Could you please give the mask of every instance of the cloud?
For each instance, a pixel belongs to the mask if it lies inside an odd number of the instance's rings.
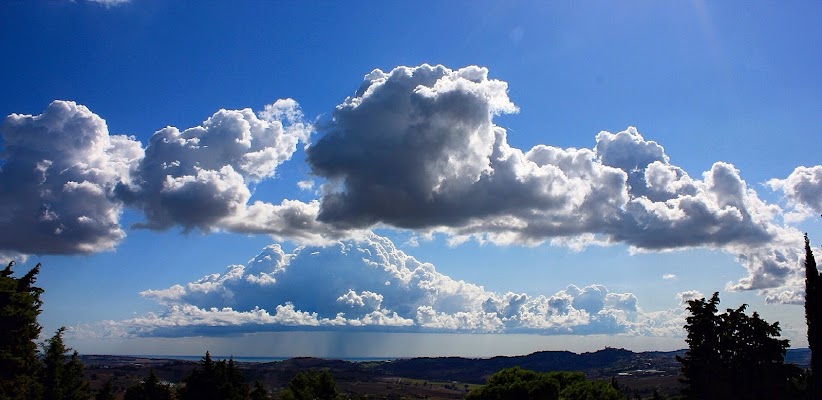
[[[426,65],[417,67],[398,67],[388,73],[377,69],[366,76],[358,91],[335,108],[331,121],[319,128],[321,135],[307,150],[307,160],[314,174],[327,180],[323,187],[318,219],[340,229],[365,228],[381,224],[427,232],[445,232],[453,245],[471,239],[504,245],[515,244],[535,245],[548,241],[578,250],[589,244],[625,244],[633,251],[665,251],[698,248],[720,249],[736,256],[748,270],[749,275],[730,287],[736,290],[767,289],[786,285],[797,272],[801,235],[796,229],[775,223],[783,209],[762,201],[731,163],[717,162],[698,179],[672,163],[661,144],[645,139],[633,126],[619,133],[599,132],[592,149],[559,148],[541,144],[524,151],[508,145],[506,131],[492,122],[496,115],[519,111],[507,96],[507,83],[489,78],[486,68],[468,67],[457,70]]]
[[[123,5],[131,2],[131,0],[86,0],[89,1],[89,2],[102,5],[108,8]]]
[[[792,213],[762,200],[733,165],[719,161],[699,176],[692,176],[672,162],[662,145],[646,138],[633,126],[617,133],[599,132],[590,148],[560,148],[542,144],[524,150],[509,145],[506,130],[494,124],[495,116],[519,112],[508,96],[506,82],[489,78],[487,69],[474,66],[453,70],[440,66],[422,65],[368,73],[356,93],[335,108],[329,120],[315,126],[305,121],[296,100],[279,100],[256,113],[250,109],[217,111],[200,125],[183,130],[169,126],[154,133],[145,147],[131,137],[109,135],[104,121],[84,107],[70,102],[55,102],[40,116],[9,115],[2,127],[4,145],[0,175],[0,220],[18,229],[0,236],[0,251],[7,253],[89,253],[113,248],[125,235],[118,218],[125,206],[139,210],[146,218],[134,227],[267,234],[278,240],[327,245],[337,240],[362,239],[373,226],[413,230],[412,238],[444,234],[453,246],[468,240],[505,245],[537,245],[547,242],[579,251],[590,245],[626,244],[630,252],[671,251],[695,248],[717,249],[735,256],[748,275],[727,285],[728,290],[758,290],[771,299],[789,299],[801,286],[801,232],[777,221],[793,222],[797,213],[819,208],[820,167],[800,167],[784,180],[770,180],[770,187],[784,191]],[[314,128],[322,135],[305,152],[321,198],[305,202],[287,199],[251,199],[255,186],[275,177],[279,166],[291,158],[300,142],[307,144]],[[444,317],[422,310],[432,324],[446,323]],[[299,182],[299,188],[311,190],[314,180]]]
[[[274,178],[278,166],[290,159],[300,142],[307,143],[312,127],[304,122],[298,103],[287,98],[268,105],[257,114],[250,110],[218,110],[200,126],[182,130],[169,126],[156,132],[145,147],[133,137],[110,134],[105,121],[84,106],[68,101],[54,101],[39,115],[11,114],[5,118],[0,129],[3,147],[0,153],[0,220],[7,228],[0,235],[0,253],[9,256],[23,256],[27,254],[85,254],[113,249],[125,236],[119,217],[125,207],[138,209],[146,218],[134,227],[162,230],[180,226],[187,231],[196,229],[206,232],[217,230],[270,234],[278,239],[291,239],[309,243],[324,243],[362,233],[358,231],[339,230],[317,221],[319,203],[282,200],[277,204],[251,199],[253,187],[261,181]]]
[[[297,185],[300,190],[304,191],[308,191],[313,189],[316,183],[312,180],[300,180],[302,181],[298,181]]]
[[[768,181],[768,185],[775,190],[780,190],[784,192],[789,204],[795,207],[799,217],[809,217],[814,213],[818,215],[822,213],[822,165],[818,165],[811,167],[806,167],[802,166],[798,167],[785,179],[773,179]]]
[[[677,293],[676,297],[681,304],[687,304],[688,301],[698,299],[705,298],[705,295],[701,292],[697,290],[690,290],[678,293]]]
[[[158,290],[145,290],[141,295],[166,306],[165,312],[117,322],[109,321],[99,325],[102,335],[127,336],[181,336],[303,329],[341,329],[354,330],[498,333],[517,332],[548,334],[577,333],[619,333],[635,335],[681,335],[680,312],[646,313],[639,306],[637,298],[632,293],[613,293],[600,284],[583,287],[571,286],[550,296],[491,292],[469,282],[455,280],[436,271],[433,265],[422,262],[400,250],[389,239],[371,234],[359,240],[350,240],[323,247],[302,247],[288,253],[278,244],[269,246],[245,265],[231,265],[222,274],[211,274],[193,282]]]
[[[295,100],[279,100],[256,115],[251,109],[235,110],[220,110],[204,121],[202,125],[181,131],[173,127],[167,127],[156,132],[150,139],[132,184],[118,187],[119,194],[131,206],[142,209],[146,216],[146,222],[138,226],[154,229],[167,229],[173,226],[183,226],[186,230],[197,229],[207,232],[218,227],[221,220],[243,213],[251,196],[250,185],[274,176],[277,167],[291,157],[300,141],[307,141],[311,128],[302,121],[302,115]]]
[[[39,115],[11,114],[5,118],[0,129],[3,145],[0,168],[0,221],[5,228],[0,233],[0,252],[35,254],[63,254],[90,253],[113,249],[126,235],[119,224],[122,203],[115,194],[116,185],[130,180],[143,153],[140,143],[132,137],[109,135],[105,121],[85,107],[72,102],[54,101]]]
[[[678,277],[674,274],[663,274],[662,277],[662,279],[667,280],[676,280],[677,278]]]

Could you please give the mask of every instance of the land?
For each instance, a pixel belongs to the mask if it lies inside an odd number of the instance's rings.
[[[294,358],[282,361],[262,363],[254,362],[236,362],[249,382],[260,381],[273,393],[283,389],[298,372],[314,369],[325,369],[331,372],[343,393],[352,398],[391,399],[460,399],[470,390],[482,384],[488,376],[501,369],[516,366],[537,371],[582,371],[591,379],[615,380],[626,394],[638,393],[643,398],[650,397],[654,390],[663,395],[674,396],[682,390],[678,378],[680,365],[674,356],[685,354],[685,350],[670,352],[634,352],[622,349],[607,348],[594,352],[580,354],[564,351],[546,351],[520,356],[478,359],[455,357],[421,358],[357,362],[331,359],[309,358]],[[176,385],[197,366],[197,362],[162,358],[98,355],[82,355],[81,359],[86,366],[86,374],[95,390],[111,379],[115,387],[121,388],[117,398],[122,398],[124,389],[141,381],[153,370],[161,381]],[[804,368],[809,365],[810,352],[806,349],[789,349],[785,361]]]

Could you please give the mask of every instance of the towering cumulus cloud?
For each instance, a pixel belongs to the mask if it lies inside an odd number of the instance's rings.
[[[737,289],[763,289],[781,286],[796,278],[799,232],[773,222],[782,209],[761,200],[729,163],[717,162],[699,179],[692,178],[682,169],[671,163],[662,146],[643,137],[634,127],[618,133],[600,132],[592,149],[563,149],[541,144],[525,151],[509,146],[505,130],[493,124],[494,115],[518,111],[507,96],[507,84],[489,78],[485,68],[469,67],[458,70],[423,65],[415,68],[399,67],[387,73],[377,70],[367,75],[359,90],[334,110],[333,119],[307,154],[314,174],[327,178],[318,219],[342,228],[367,227],[381,222],[398,227],[445,232],[457,241],[472,237],[501,244],[536,244],[547,240],[576,247],[590,242],[627,244],[636,251],[667,250],[701,247],[718,248],[733,253],[748,270],[750,275],[731,287]]]
[[[96,252],[113,248],[125,235],[119,224],[123,204],[115,197],[115,187],[120,182],[128,182],[143,155],[140,143],[131,138],[123,136],[110,136],[105,122],[86,107],[70,102],[54,101],[39,116],[11,114],[2,123],[3,150],[0,157],[0,212],[0,251],[27,253],[67,254]]]
[[[128,203],[143,210],[146,216],[145,228],[164,229],[178,225],[188,229],[198,228],[204,231],[217,227],[224,218],[243,213],[251,195],[248,185],[273,176],[278,165],[290,158],[300,140],[307,141],[309,129],[302,121],[302,116],[294,100],[279,100],[258,115],[249,109],[237,110],[219,110],[199,126],[181,131],[173,127],[167,127],[156,132],[150,139],[133,183],[121,185],[118,192]]]
[[[146,220],[135,226],[152,229],[166,229],[178,226],[186,230],[198,229],[207,232],[218,229],[247,233],[264,233],[310,243],[327,242],[357,233],[338,230],[316,221],[320,203],[282,200],[277,204],[259,200],[249,204],[251,196],[250,186],[274,176],[277,167],[292,156],[300,142],[307,143],[312,127],[304,121],[298,105],[293,99],[275,101],[256,114],[250,109],[217,111],[201,125],[181,131],[168,126],[152,135],[146,148],[132,137],[109,134],[105,121],[84,106],[65,101],[55,101],[40,115],[8,115],[0,128],[3,148],[0,156],[0,220],[6,228],[0,234],[0,254],[66,254],[89,253],[112,249],[126,235],[119,222],[124,205],[141,210]]]
[[[648,313],[640,308],[636,297],[630,293],[613,293],[603,286],[595,285],[581,288],[573,285],[550,296],[490,292],[479,286],[440,274],[431,263],[422,262],[400,250],[387,238],[367,234],[362,240],[350,240],[323,247],[306,247],[287,253],[278,245],[270,245],[245,265],[231,265],[221,274],[212,274],[190,283],[159,290],[147,290],[141,294],[168,307],[162,314],[150,314],[129,320],[102,324],[103,333],[112,335],[161,336],[180,336],[296,329],[338,329],[447,332],[616,333],[636,335],[681,335],[682,310]]]
[[[784,192],[790,212],[762,200],[734,166],[718,160],[699,176],[692,176],[671,161],[662,145],[644,137],[632,126],[618,133],[599,132],[589,148],[561,148],[541,144],[525,150],[509,145],[506,130],[494,124],[495,117],[520,111],[508,97],[506,82],[489,78],[488,69],[474,66],[453,70],[440,66],[422,65],[368,73],[357,91],[334,109],[330,120],[316,128],[305,121],[295,100],[279,100],[256,113],[250,109],[217,111],[200,125],[182,130],[170,126],[155,132],[144,147],[132,138],[109,135],[104,121],[84,107],[70,102],[54,102],[39,116],[10,114],[2,125],[3,148],[0,175],[0,220],[11,228],[0,233],[0,253],[88,253],[112,248],[125,235],[118,220],[123,207],[138,209],[146,218],[136,226],[150,229],[217,230],[266,234],[304,244],[330,244],[340,240],[364,238],[372,227],[384,226],[446,235],[453,244],[469,239],[500,244],[534,245],[546,242],[578,249],[591,244],[624,244],[633,252],[709,248],[731,253],[749,273],[727,287],[734,290],[761,290],[769,301],[801,302],[801,232],[787,224],[822,211],[822,166],[798,167],[788,178],[768,181],[771,188]],[[251,200],[255,184],[274,177],[278,167],[289,159],[315,128],[319,138],[305,151],[313,176],[298,186],[309,191],[317,181],[320,198],[306,202],[280,198]],[[380,297],[360,291],[340,295],[351,304],[375,304]]]

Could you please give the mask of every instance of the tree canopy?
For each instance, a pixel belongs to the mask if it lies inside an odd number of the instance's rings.
[[[789,344],[788,340],[780,339],[780,329],[778,323],[768,324],[755,312],[750,316],[745,313],[746,305],[718,314],[719,294],[715,293],[708,301],[704,298],[688,301],[688,309],[692,313],[686,320],[687,341],[689,348],[684,357],[676,357],[681,364],[682,382],[686,385],[684,391],[686,398],[707,400],[714,399],[746,399],[781,398],[788,392],[789,374],[790,369],[784,365],[784,356]]]
[[[249,398],[250,389],[243,376],[234,362],[233,357],[228,360],[213,361],[208,351],[206,353],[199,366],[183,379],[183,385],[178,391],[178,400],[245,400]]]
[[[582,372],[537,372],[516,367],[501,370],[489,377],[485,385],[472,391],[467,395],[466,400],[503,400],[512,399],[535,400],[591,400],[595,399],[608,400],[622,400],[621,393],[605,381],[588,381]]]
[[[15,262],[10,262],[0,273],[0,334],[0,399],[36,399],[42,395],[42,386],[37,378],[40,369],[36,341],[42,329],[37,320],[41,310],[42,302],[39,296],[44,292],[41,288],[34,286],[40,267],[39,263],[21,278],[14,278],[12,268]]]
[[[331,400],[338,399],[340,395],[336,382],[330,372],[326,370],[319,371],[314,370],[299,373],[290,381],[288,387],[280,393],[279,398],[285,400]]]

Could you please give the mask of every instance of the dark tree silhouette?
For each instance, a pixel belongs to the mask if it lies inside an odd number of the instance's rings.
[[[250,394],[250,400],[269,400],[270,398],[269,394],[267,390],[259,381],[255,381],[254,388]]]
[[[746,399],[783,398],[789,391],[789,370],[784,363],[784,358],[789,342],[780,338],[780,329],[777,323],[769,324],[754,313],[750,316],[745,314],[746,304],[717,315],[717,306],[720,301],[717,292],[709,300],[701,299],[688,301],[688,310],[692,313],[686,320],[687,340],[689,348],[684,357],[676,357],[682,365],[682,382],[686,385],[684,391],[686,398],[703,400],[720,399]]]
[[[36,341],[41,331],[41,327],[37,321],[42,305],[40,295],[44,292],[41,288],[34,286],[40,267],[40,263],[21,278],[14,278],[12,268],[15,262],[10,262],[0,273],[0,399],[30,400],[40,398],[42,394],[42,387],[37,378],[40,369]]]
[[[178,392],[179,400],[248,400],[250,393],[249,387],[242,374],[234,363],[233,357],[227,362],[223,360],[214,362],[207,351],[199,367],[194,369],[188,376],[183,379],[184,386]]]
[[[95,400],[115,400],[115,389],[110,378],[99,391],[95,395]]]
[[[806,256],[805,261],[805,270],[806,274],[805,287],[805,310],[807,329],[808,344],[811,351],[811,374],[810,391],[812,398],[817,399],[822,397],[822,352],[822,333],[820,325],[822,322],[822,294],[820,294],[820,288],[822,288],[822,279],[819,274],[808,236],[804,235]]]
[[[153,370],[151,370],[148,378],[140,384],[129,387],[126,391],[124,400],[172,400],[173,396],[172,392],[168,385],[160,383]]]
[[[61,328],[56,331],[55,335],[43,344],[43,365],[42,370],[43,400],[90,400],[92,396],[89,384],[84,378],[84,365],[79,361],[78,354],[75,350],[70,357],[65,355],[72,350],[64,345],[62,335],[66,328]]]

